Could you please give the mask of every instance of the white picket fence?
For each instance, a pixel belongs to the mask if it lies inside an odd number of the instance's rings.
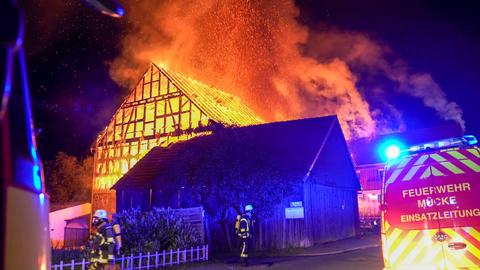
[[[141,253],[136,256],[132,255],[128,256],[124,256],[115,259],[115,263],[120,266],[121,270],[153,269],[157,269],[161,267],[184,264],[188,263],[206,261],[208,260],[208,245],[202,245],[204,246],[191,247],[190,249],[176,250],[163,251],[159,252],[143,254]],[[89,262],[88,259],[83,258],[80,262],[73,260],[68,263],[61,261],[60,264],[52,265],[50,270],[84,270],[88,269]]]

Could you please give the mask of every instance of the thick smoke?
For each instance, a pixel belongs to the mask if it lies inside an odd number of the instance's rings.
[[[366,97],[373,93],[378,100],[385,96],[385,90],[376,87],[376,92],[358,90],[357,85],[360,76],[381,72],[391,80],[398,82],[400,91],[423,99],[427,106],[437,106],[438,100],[444,103],[439,114],[450,113],[450,119],[461,119],[455,115],[457,106],[446,101],[445,96],[434,82],[421,75],[400,72],[385,57],[386,48],[379,45],[360,34],[342,33],[329,30],[316,32],[296,22],[299,12],[292,0],[264,1],[194,1],[128,1],[127,6],[129,30],[122,43],[122,54],[111,63],[111,75],[117,81],[130,89],[151,60],[163,64],[171,69],[228,91],[240,97],[266,121],[283,120],[337,114],[347,139],[372,136],[378,130],[396,130],[402,127],[401,113],[390,103],[384,102],[375,108],[368,105]],[[431,102],[426,94],[433,85],[439,95]],[[339,46],[323,39],[331,37],[350,43]],[[352,65],[362,68],[363,72],[357,76],[352,72]],[[354,43],[362,38],[366,42]]]
[[[373,110],[378,129],[383,132],[394,131],[396,124],[399,129],[405,128],[401,116],[401,112],[387,101],[385,90],[381,88],[379,81],[389,81],[388,89],[420,99],[424,105],[433,109],[441,119],[455,121],[465,128],[465,123],[462,116],[462,110],[456,103],[448,101],[445,94],[428,73],[413,73],[407,63],[397,57],[389,47],[376,41],[361,33],[336,29],[324,26],[318,26],[311,32],[306,48],[306,54],[320,61],[326,59],[339,58],[346,62],[355,74],[359,74],[363,79],[368,80],[369,87],[361,88],[362,96],[367,97],[367,102],[378,100],[383,103],[381,110]]]

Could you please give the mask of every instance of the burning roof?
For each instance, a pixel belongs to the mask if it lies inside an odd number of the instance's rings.
[[[263,123],[263,121],[238,98],[223,91],[200,82],[191,78],[183,76],[167,69],[152,62],[152,64],[158,71],[171,80],[171,82],[191,100],[196,105],[207,115],[214,121],[230,126],[243,126]]]

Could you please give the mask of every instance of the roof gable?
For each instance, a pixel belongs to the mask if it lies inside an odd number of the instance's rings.
[[[219,89],[212,87],[190,78],[171,71],[152,62],[150,67],[144,73],[130,93],[115,112],[106,128],[97,136],[97,141],[108,133],[111,138],[113,135],[113,126],[114,120],[121,110],[128,110],[123,117],[135,117],[135,112],[131,112],[131,105],[126,104],[142,105],[149,100],[162,95],[168,84],[169,94],[176,95],[173,93],[181,93],[199,110],[207,117],[214,122],[227,126],[244,126],[264,123],[264,121],[259,117],[247,106],[238,98]],[[172,111],[167,105],[167,114]],[[149,82],[154,82],[150,87]],[[156,109],[152,106],[150,110]],[[147,89],[145,85],[149,86]]]

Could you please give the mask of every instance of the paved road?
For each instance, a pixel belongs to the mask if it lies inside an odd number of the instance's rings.
[[[373,247],[334,255],[314,256],[273,257],[260,259],[255,260],[251,266],[247,268],[239,266],[237,263],[233,262],[217,263],[195,267],[189,267],[189,269],[200,270],[215,270],[226,269],[234,270],[247,269],[252,270],[261,269],[284,270],[301,270],[305,269],[320,270],[326,269],[331,270],[382,270],[383,266],[383,262],[381,252],[381,247]]]

